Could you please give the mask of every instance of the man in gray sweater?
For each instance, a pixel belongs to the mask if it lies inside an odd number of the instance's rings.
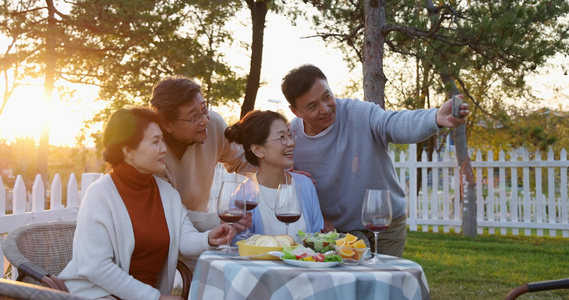
[[[465,123],[465,119],[452,116],[452,100],[446,101],[439,109],[395,111],[385,111],[374,103],[348,99],[336,99],[328,85],[327,79],[320,69],[311,65],[304,65],[290,71],[282,80],[282,91],[296,117],[290,123],[291,131],[297,131],[297,142],[293,153],[294,161],[294,168],[310,173],[314,179],[327,231],[336,229],[341,232],[360,231],[367,235],[373,250],[373,233],[363,227],[361,219],[361,210],[366,189],[385,189],[390,191],[393,211],[393,221],[388,229],[380,233],[378,241],[378,253],[401,257],[406,239],[406,202],[404,189],[399,184],[396,173],[388,153],[388,143],[403,144],[417,143],[428,138],[445,126],[451,128]],[[463,104],[460,108],[461,118],[469,115],[468,104]]]

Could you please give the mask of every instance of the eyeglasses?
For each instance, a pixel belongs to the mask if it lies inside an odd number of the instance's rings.
[[[197,125],[201,120],[203,115],[204,116],[207,118],[209,115],[209,111],[207,107],[207,102],[203,102],[201,107],[201,111],[194,114],[188,119],[183,119],[179,118],[176,120],[184,121],[189,123],[192,125]]]
[[[289,134],[285,135],[284,134],[276,138],[268,139],[267,139],[264,141],[278,140],[280,141],[282,145],[286,146],[288,144],[288,140],[291,140],[294,144],[295,140],[296,142],[297,136],[296,132],[290,132]]]

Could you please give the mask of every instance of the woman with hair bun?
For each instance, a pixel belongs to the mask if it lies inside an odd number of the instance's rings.
[[[296,134],[288,129],[286,118],[280,114],[272,111],[260,111],[256,110],[248,113],[238,122],[225,130],[225,137],[230,141],[242,144],[247,161],[254,166],[258,166],[257,179],[259,186],[259,204],[253,211],[253,221],[252,232],[257,234],[276,235],[285,233],[285,224],[277,220],[274,212],[278,184],[293,183],[300,186],[303,205],[303,216],[297,222],[289,224],[289,232],[294,233],[300,230],[304,232],[320,232],[324,225],[317,195],[312,180],[305,175],[286,171],[293,165],[293,151],[295,144]]]

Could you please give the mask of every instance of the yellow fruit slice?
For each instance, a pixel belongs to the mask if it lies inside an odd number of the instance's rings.
[[[346,248],[340,248],[339,251],[340,256],[347,258],[351,258],[354,254],[354,251],[350,249]]]
[[[350,245],[356,242],[358,238],[356,236],[352,235],[349,233],[347,233],[345,237],[346,241],[346,244]]]
[[[356,241],[353,245],[354,248],[365,248],[367,247],[364,241],[364,240],[359,239],[361,240]]]
[[[342,247],[345,243],[346,239],[345,238],[341,238],[335,241],[335,242],[337,246]]]

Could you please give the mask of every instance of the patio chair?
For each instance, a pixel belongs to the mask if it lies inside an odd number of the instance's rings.
[[[509,292],[505,298],[505,300],[512,300],[523,294],[542,291],[558,289],[569,289],[569,278],[564,278],[566,279],[561,279],[549,281],[536,282],[524,284],[517,287],[513,289]]]
[[[56,275],[61,272],[72,258],[72,248],[74,235],[76,226],[76,222],[46,222],[44,223],[29,224],[20,227],[7,234],[3,242],[2,247],[5,256],[12,266],[18,269],[18,276],[16,280],[36,284],[43,285],[53,289],[69,292],[65,284]],[[192,277],[192,272],[186,264],[178,259],[177,269],[181,276],[183,285],[182,290],[182,297],[187,300]]]
[[[86,298],[80,297],[64,292],[27,283],[4,279],[0,278],[0,299],[27,300],[35,300],[39,299],[46,300],[86,300]]]

